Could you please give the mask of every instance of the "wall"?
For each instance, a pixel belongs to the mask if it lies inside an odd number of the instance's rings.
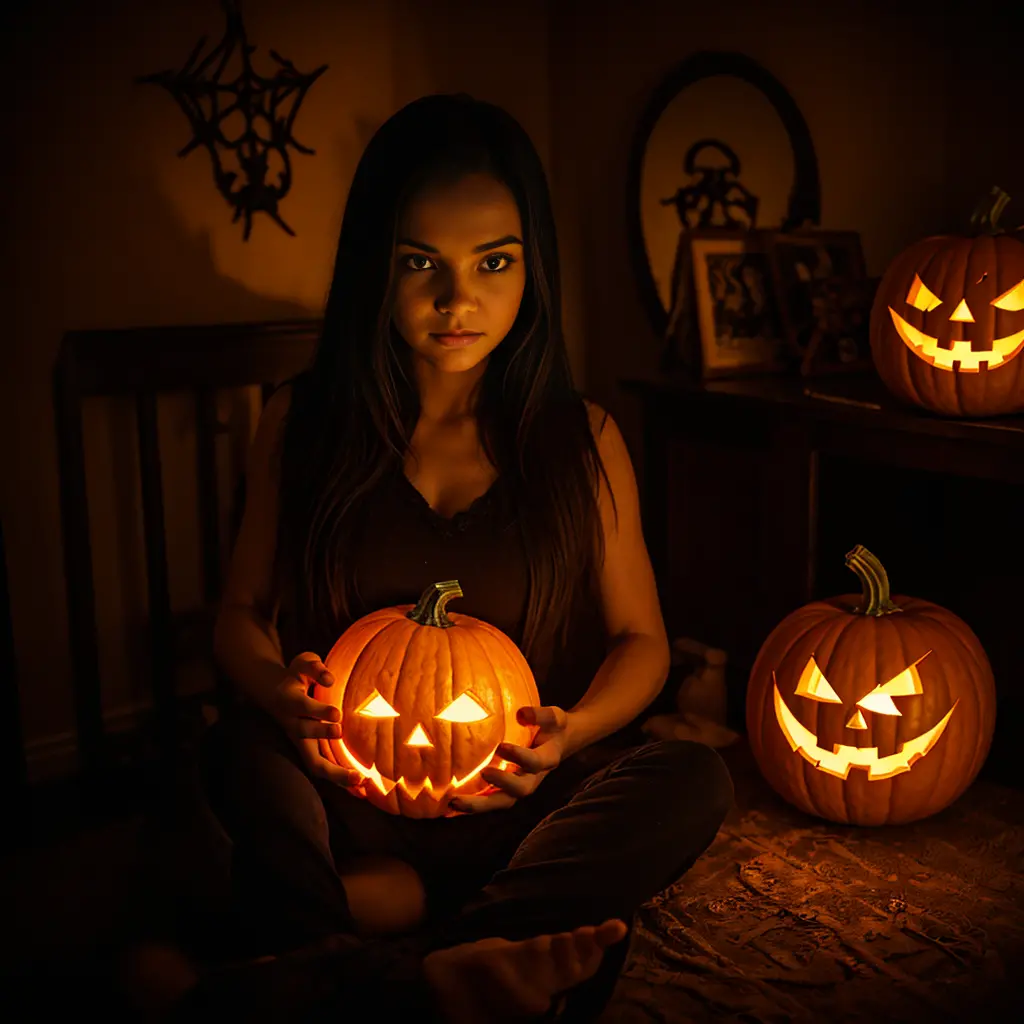
[[[67,731],[72,719],[50,376],[60,337],[67,329],[285,318],[319,313],[325,296],[347,186],[364,143],[389,113],[422,93],[463,89],[507,106],[529,130],[551,174],[563,259],[564,315],[576,377],[619,415],[628,437],[636,441],[634,413],[621,407],[617,378],[654,369],[660,345],[643,316],[626,248],[625,171],[635,122],[659,80],[687,54],[700,49],[738,50],[754,57],[784,82],[808,120],[821,168],[824,227],[860,229],[870,270],[876,274],[905,243],[945,227],[993,180],[1024,196],[1019,157],[1019,93],[1010,89],[1012,34],[999,28],[1000,4],[973,3],[969,20],[940,5],[927,17],[880,0],[838,4],[739,0],[727,5],[605,0],[518,0],[514,6],[403,0],[245,0],[245,17],[258,68],[272,46],[305,70],[327,62],[331,68],[310,92],[296,125],[296,136],[318,155],[296,158],[294,191],[281,208],[297,237],[293,239],[260,217],[247,244],[212,185],[206,156],[175,157],[188,135],[183,117],[167,95],[131,83],[138,74],[179,66],[201,35],[218,39],[222,22],[215,0],[98,0],[88,5],[37,0],[19,22],[10,71],[18,84],[12,190],[3,244],[9,249],[7,371],[0,381],[3,446],[2,499],[25,730],[38,753]],[[103,667],[109,705],[144,697],[135,642],[144,598],[129,408],[98,401],[87,410],[88,465]],[[167,472],[188,472],[188,410],[172,402],[163,404],[162,423],[175,455]],[[198,580],[197,558],[175,559],[174,600],[186,604]],[[182,519],[176,542],[184,551],[192,534]]]
[[[650,0],[625,4],[610,0],[566,0],[551,7],[554,167],[571,164],[574,186],[571,215],[579,227],[582,327],[587,343],[587,382],[596,397],[618,412],[630,439],[637,438],[636,411],[623,406],[617,380],[655,370],[661,346],[645,317],[633,279],[626,238],[626,170],[636,122],[659,83],[686,55],[703,50],[741,51],[760,63],[786,86],[807,121],[818,157],[822,197],[822,228],[860,230],[869,273],[878,275],[901,248],[917,238],[960,226],[981,194],[996,182],[1017,197],[1018,220],[1024,219],[1024,171],[1020,131],[1020,86],[1011,84],[1018,38],[1006,20],[1010,3],[903,4],[886,0],[835,3],[738,1],[727,4],[687,4]],[[744,123],[738,127],[756,156],[773,150],[771,134]],[[695,111],[692,139],[715,122],[714,111]],[[774,198],[780,183],[765,183],[763,167],[752,163],[748,174]],[[728,142],[737,122],[723,97],[723,135]],[[770,201],[762,225],[776,223]]]
[[[508,107],[530,133],[545,161],[550,152],[545,11],[538,1],[517,2],[514,20],[499,8],[443,2],[332,0],[248,0],[242,5],[257,70],[271,69],[270,47],[304,70],[330,65],[304,101],[294,132],[317,156],[295,156],[294,187],[280,210],[297,235],[292,239],[264,218],[257,218],[248,244],[213,185],[208,157],[200,150],[181,160],[175,154],[190,136],[183,114],[162,89],[133,85],[133,76],[181,66],[201,36],[218,41],[224,23],[216,0],[96,0],[88,5],[41,0],[19,16],[12,79],[18,81],[13,196],[4,243],[10,247],[12,327],[4,348],[9,366],[0,380],[1,435],[17,441],[3,445],[2,501],[24,730],[31,743],[33,775],[47,770],[40,762],[66,744],[72,713],[54,429],[50,380],[60,338],[69,329],[276,319],[319,314],[326,296],[347,188],[362,149],[377,126],[401,106],[425,92],[465,90]],[[146,605],[130,405],[97,399],[86,408],[87,465],[105,705],[111,709],[146,698],[140,640]],[[188,493],[166,488],[181,512],[171,524],[172,602],[179,607],[198,594],[199,579]],[[187,479],[192,429],[188,408],[174,400],[161,402],[161,426],[169,451],[164,478]]]

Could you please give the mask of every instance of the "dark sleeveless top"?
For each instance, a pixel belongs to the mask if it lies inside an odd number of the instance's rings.
[[[335,636],[302,635],[292,611],[294,603],[285,596],[279,611],[278,629],[286,662],[305,649],[325,657],[333,643],[352,622],[373,611],[397,604],[414,604],[431,583],[457,578],[464,596],[451,602],[449,609],[485,620],[509,636],[522,649],[529,588],[528,564],[523,540],[501,477],[467,508],[448,518],[433,509],[398,466],[368,500],[363,513],[354,563],[356,597],[349,622],[339,622]],[[586,589],[575,596],[565,645],[560,642],[554,622],[543,632],[528,657],[543,703],[569,709],[584,694],[606,654],[606,635],[597,590]]]

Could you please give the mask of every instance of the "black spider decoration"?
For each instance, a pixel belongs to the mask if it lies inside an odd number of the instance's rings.
[[[691,185],[679,188],[674,196],[660,200],[661,205],[675,205],[683,228],[691,228],[690,215],[697,214],[697,227],[754,228],[759,200],[736,179],[741,169],[739,159],[728,145],[715,139],[703,139],[694,143],[687,152],[684,161],[684,171],[691,176],[698,175],[697,181]],[[698,166],[695,159],[703,149],[717,149],[729,162],[727,167],[714,167]],[[749,225],[744,225],[729,213],[734,207],[745,214],[749,221]],[[720,210],[723,223],[715,223],[716,208]]]
[[[220,0],[227,20],[222,40],[200,61],[199,57],[208,37],[202,37],[179,72],[165,71],[136,78],[136,82],[162,85],[176,99],[191,124],[194,138],[177,153],[181,158],[203,145],[212,157],[215,185],[235,211],[232,224],[244,217],[244,241],[250,237],[253,213],[265,212],[290,236],[296,234],[278,214],[278,205],[291,188],[292,176],[289,146],[309,156],[316,151],[302,145],[292,136],[292,126],[306,92],[329,65],[324,65],[305,75],[272,49],[268,52],[280,67],[271,79],[255,73],[250,58],[256,47],[248,43],[240,11],[240,0]],[[225,133],[227,119],[241,117],[242,129],[231,139]],[[224,168],[222,152],[233,154],[244,179],[239,183],[239,172]],[[272,154],[281,162],[275,183],[269,180]],[[228,69],[237,52],[241,68],[236,75]]]

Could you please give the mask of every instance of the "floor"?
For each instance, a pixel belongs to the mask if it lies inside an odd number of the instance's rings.
[[[673,1024],[684,1021],[809,1022],[1020,1019],[1024,1000],[1015,990],[1024,968],[1024,793],[979,781],[957,804],[926,822],[890,829],[844,828],[808,818],[778,799],[765,785],[742,742],[723,751],[736,783],[737,803],[713,845],[680,883],[640,909],[626,967],[600,1024]],[[108,979],[115,954],[133,934],[173,934],[185,927],[195,940],[216,947],[227,847],[210,840],[211,828],[188,797],[192,778],[179,778],[161,816],[139,814],[9,850],[0,864],[5,974],[12,975],[6,1007],[25,1005],[24,1021],[99,1005],[109,1010]]]
[[[1024,996],[1019,980],[1024,972],[1024,793],[979,781],[953,806],[927,821],[885,829],[843,827],[810,818],[784,803],[764,784],[745,745],[724,751],[736,784],[737,804],[712,846],[680,883],[640,909],[628,962],[602,1024],[642,1024],[736,1020],[748,1022],[967,1021],[1024,1019]]]

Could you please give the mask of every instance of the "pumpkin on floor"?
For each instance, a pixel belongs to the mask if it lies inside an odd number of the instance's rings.
[[[376,611],[354,622],[338,640],[324,662],[337,681],[330,687],[315,686],[312,696],[341,709],[341,738],[319,740],[322,755],[340,766],[357,768],[365,782],[352,790],[386,812],[417,818],[431,818],[449,814],[448,803],[457,795],[476,795],[497,791],[479,775],[490,763],[502,768],[509,765],[495,755],[502,741],[530,747],[538,727],[521,725],[516,716],[519,707],[539,705],[540,699],[530,666],[514,642],[497,628],[472,616],[446,611],[448,602],[463,595],[457,579],[428,586],[416,605],[400,605]]]
[[[975,778],[989,750],[995,722],[995,686],[989,661],[977,637],[961,618],[933,603],[912,597],[890,597],[887,574],[876,557],[860,545],[847,554],[846,563],[860,578],[863,593],[813,602],[788,615],[765,641],[751,670],[745,716],[752,750],[764,777],[780,795],[804,811],[840,823],[875,825],[904,823],[930,816],[952,803]]]
[[[918,242],[899,255],[885,271],[873,303],[870,326],[871,354],[881,379],[897,398],[944,415],[981,417],[1024,412],[1024,239],[997,229],[999,214],[1009,197],[996,188],[994,204],[985,214],[976,214],[974,223],[985,228],[972,236],[939,236]]]

